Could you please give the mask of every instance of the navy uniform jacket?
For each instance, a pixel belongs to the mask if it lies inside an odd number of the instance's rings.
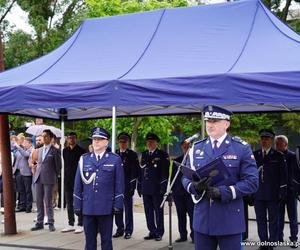
[[[259,188],[255,195],[255,200],[263,200],[270,201],[279,200],[280,189],[285,189],[286,192],[287,184],[287,168],[285,159],[282,153],[275,150],[272,147],[265,158],[263,158],[263,154],[261,149],[255,151],[254,154],[258,169],[260,167],[259,176]]]
[[[174,184],[172,188],[172,194],[175,195],[190,195],[184,188],[181,181],[183,175],[181,171],[180,171]],[[173,163],[172,178],[173,181],[173,177],[174,178],[178,168],[175,163]],[[183,155],[182,155],[173,160],[179,163],[181,163],[183,159]]]
[[[141,194],[146,195],[157,195],[165,193],[167,186],[167,182],[169,170],[169,163],[168,154],[160,149],[156,149],[150,157],[148,149],[142,153],[141,162],[141,168],[139,178],[139,183],[141,191]]]
[[[297,163],[296,156],[294,152],[289,150],[287,150],[284,152],[284,156],[286,160],[288,177],[288,192],[292,194],[293,196],[297,197],[299,188],[300,188],[300,174],[299,169]]]
[[[121,157],[123,165],[125,182],[125,190],[124,194],[127,195],[133,194],[136,187],[139,169],[139,163],[137,153],[130,149],[126,149],[126,151],[121,153],[119,149],[115,152]]]
[[[225,235],[241,233],[245,231],[244,210],[242,197],[256,192],[258,185],[258,173],[252,150],[248,144],[235,137],[231,138],[228,134],[227,136],[218,149],[218,155],[214,157],[212,150],[212,146],[209,138],[205,139],[194,144],[190,152],[189,159],[187,163],[191,168],[199,169],[213,160],[218,156],[221,156],[231,175],[232,183],[232,187],[234,188],[236,197],[233,197],[233,193],[230,187],[224,185],[218,186],[221,193],[221,201],[208,199],[206,195],[195,205],[193,227],[195,231],[208,235]],[[192,185],[191,180],[183,176],[182,181],[184,186],[187,191],[195,195],[196,192]]]
[[[116,154],[106,151],[98,162],[94,153],[87,153],[81,156],[77,170],[75,179],[74,192],[74,209],[82,209],[83,215],[107,215],[112,214],[113,208],[123,209],[124,191],[124,171],[123,171],[121,158]],[[87,184],[84,182],[83,177],[87,179],[91,178],[91,183]],[[80,164],[82,164],[83,170],[83,176],[81,175],[80,168]]]

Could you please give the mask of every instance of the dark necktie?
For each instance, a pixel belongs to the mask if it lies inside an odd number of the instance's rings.
[[[97,156],[97,160],[99,163],[100,159],[100,155]]]
[[[217,146],[218,141],[216,140],[214,140],[213,145],[214,145],[213,148],[213,153],[215,156],[218,152],[218,144]]]
[[[267,153],[264,149],[263,153],[263,157],[264,159],[267,155]]]

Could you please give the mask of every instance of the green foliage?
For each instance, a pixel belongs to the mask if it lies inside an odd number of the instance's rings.
[[[255,143],[257,142],[259,138],[258,133],[259,130],[263,128],[272,128],[274,125],[274,121],[272,118],[272,114],[236,114],[232,116],[230,132],[231,135],[234,136],[236,135],[240,137],[244,140],[251,144]]]
[[[14,32],[9,32],[7,35],[9,42],[5,43],[4,58],[4,62],[7,69],[17,66],[34,58],[37,56],[34,49],[34,41],[30,35],[21,30],[18,30]]]
[[[89,17],[96,17],[116,15],[120,14],[137,12],[144,11],[152,10],[162,8],[178,7],[183,6],[187,6],[189,1],[181,0],[147,0],[149,1],[129,0],[125,1],[119,0],[86,0],[88,11]]]
[[[282,115],[282,125],[290,130],[294,131],[295,132],[300,133],[300,114],[296,113],[285,113],[283,114]]]

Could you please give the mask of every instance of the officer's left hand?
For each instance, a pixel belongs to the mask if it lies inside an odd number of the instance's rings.
[[[219,188],[215,187],[208,187],[206,190],[207,197],[214,200],[220,200],[221,198],[221,194]]]
[[[123,210],[118,208],[113,207],[115,208],[113,208],[113,214],[115,215],[124,213],[123,212]]]

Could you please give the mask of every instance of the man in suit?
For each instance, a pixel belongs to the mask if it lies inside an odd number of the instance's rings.
[[[187,166],[194,170],[200,170],[217,158],[221,159],[223,163],[220,163],[219,167],[224,166],[229,173],[227,179],[225,175],[217,182],[213,182],[212,177],[200,176],[200,179],[193,180],[185,176],[181,179],[186,190],[192,194],[198,196],[197,202],[194,208],[194,216],[193,221],[195,248],[197,250],[216,250],[219,245],[219,250],[240,250],[241,246],[242,234],[245,230],[244,212],[243,203],[243,197],[255,192],[258,187],[258,174],[253,154],[250,147],[247,143],[236,137],[231,137],[226,133],[230,125],[230,118],[231,112],[222,108],[215,106],[206,106],[204,109],[204,119],[206,122],[206,131],[209,137],[201,141],[195,143],[190,150]],[[217,167],[211,174],[215,174],[218,170]]]
[[[16,145],[14,167],[16,167],[19,172],[19,181],[18,185],[19,191],[19,203],[17,209],[16,207],[16,212],[25,211],[27,212],[25,213],[30,213],[32,209],[32,200],[33,202],[32,193],[32,188],[31,190],[32,182],[32,174],[30,166],[29,168],[29,164],[28,160],[31,154],[33,148],[32,147],[32,142],[31,138],[27,137],[24,140],[22,145]]]
[[[34,227],[31,228],[32,231],[43,229],[44,211],[44,201],[48,217],[49,232],[55,231],[54,222],[54,214],[52,204],[52,193],[55,183],[56,185],[58,175],[61,169],[61,158],[60,151],[54,147],[51,143],[52,137],[53,139],[53,134],[51,130],[48,129],[44,130],[42,135],[44,140],[44,146],[38,149],[38,156],[36,172],[34,178],[34,182],[36,187],[36,191],[37,217],[37,221]]]
[[[261,141],[261,149],[255,151],[254,154],[257,165],[259,169],[259,188],[254,197],[254,204],[259,238],[261,242],[269,242],[268,246],[262,246],[258,249],[264,249],[268,250],[273,249],[272,242],[278,242],[278,229],[279,207],[279,203],[285,200],[287,193],[287,166],[283,154],[273,149],[274,138],[275,134],[271,129],[261,129],[259,133]]]
[[[125,230],[125,240],[126,239],[130,239],[133,231],[133,197],[136,187],[139,169],[139,163],[137,154],[133,150],[129,149],[130,135],[127,133],[123,132],[118,135],[119,149],[115,152],[122,158],[122,164],[124,172],[125,184],[124,200],[125,216],[125,228],[124,230],[124,226],[123,213],[117,214],[115,217],[115,222],[117,226],[116,233],[112,236],[115,238],[123,236]]]
[[[172,195],[175,203],[178,220],[178,226],[180,237],[174,241],[177,242],[182,242],[187,241],[187,214],[189,217],[190,231],[190,235],[192,242],[194,241],[193,230],[193,216],[194,204],[190,194],[185,190],[181,182],[182,176],[182,172],[179,173],[175,182],[172,189]],[[189,148],[189,144],[184,141],[181,143],[181,147],[183,154],[175,159],[175,162],[182,163],[184,156]],[[176,163],[173,163],[172,178],[173,179],[177,171],[177,167]]]
[[[94,151],[93,153],[87,153],[81,156],[77,170],[75,179],[74,192],[74,210],[75,214],[83,214],[83,223],[85,236],[86,240],[85,247],[86,250],[97,250],[97,238],[98,232],[100,233],[102,250],[112,250],[112,240],[113,214],[118,214],[123,213],[124,195],[124,173],[121,159],[118,155],[108,151],[107,149],[110,136],[106,129],[99,127],[95,127],[92,131],[92,140]]]
[[[159,149],[158,148],[159,138],[156,134],[152,133],[147,133],[146,138],[147,150],[142,153],[141,164],[141,170],[139,180],[138,192],[143,195],[143,199],[146,218],[147,226],[150,234],[144,237],[145,240],[155,239],[157,241],[161,241],[164,233],[164,221],[163,208],[160,208],[160,205],[163,199],[163,196],[166,191],[169,168],[169,157],[167,153]]]
[[[290,242],[296,243],[290,248],[296,248],[297,239],[298,231],[298,225],[297,202],[298,204],[297,195],[298,197],[300,178],[299,169],[297,165],[296,156],[294,152],[288,149],[288,138],[284,135],[279,135],[275,137],[275,142],[276,150],[283,153],[286,161],[288,178],[287,187],[287,194],[286,199],[282,201],[279,205],[279,217],[278,240],[283,242],[284,233],[283,235],[284,228],[285,216],[285,208],[287,208],[287,212],[289,220],[290,228]]]

